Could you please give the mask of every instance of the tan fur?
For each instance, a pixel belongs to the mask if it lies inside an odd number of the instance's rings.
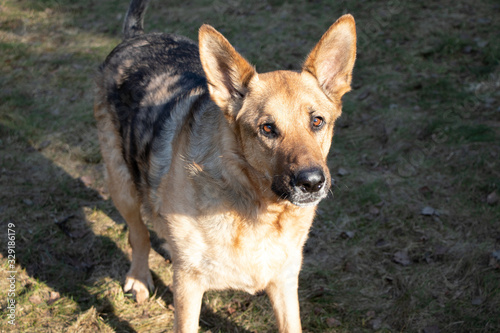
[[[174,279],[175,332],[197,332],[201,301],[204,292],[211,289],[241,289],[253,294],[264,289],[271,299],[280,332],[301,332],[297,290],[299,273],[302,261],[302,249],[313,220],[317,203],[301,206],[279,197],[271,189],[276,175],[291,174],[313,167],[323,169],[329,185],[330,177],[326,161],[332,138],[334,122],[341,114],[341,97],[349,88],[355,56],[355,31],[353,18],[347,14],[332,25],[309,55],[301,72],[280,71],[260,74],[212,27],[205,25],[200,29],[200,59],[207,78],[210,97],[220,109],[213,109],[209,119],[211,128],[205,136],[211,153],[193,155],[192,132],[185,122],[172,142],[172,161],[153,196],[148,192],[140,196],[135,187],[122,154],[122,141],[111,116],[114,105],[108,105],[102,86],[97,92],[94,112],[97,120],[102,152],[107,169],[110,192],[116,206],[129,225],[133,258],[124,289],[133,291],[139,303],[144,301],[153,285],[148,268],[149,235],[140,215],[140,204],[149,204],[155,230],[167,240],[173,263]],[[153,105],[156,99],[164,98],[164,92],[158,88],[167,77],[159,77],[150,83],[152,92],[142,102]],[[271,121],[281,131],[278,139],[259,138],[259,125]],[[311,130],[311,116],[320,115],[327,125],[320,132]]]
[[[149,289],[153,290],[153,283],[151,274],[148,265],[148,261],[150,248],[149,233],[141,218],[140,200],[121,153],[121,140],[113,125],[110,115],[106,110],[107,105],[103,104],[104,96],[98,91],[96,95],[96,102],[94,108],[94,115],[97,121],[99,138],[101,150],[106,167],[106,175],[109,192],[116,207],[125,220],[130,229],[129,236],[129,242],[132,248],[132,265],[127,275],[124,288],[125,291],[134,291],[137,301],[140,303],[146,300],[149,296]]]

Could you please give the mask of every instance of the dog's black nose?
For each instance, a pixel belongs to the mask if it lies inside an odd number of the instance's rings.
[[[312,193],[317,192],[323,187],[325,182],[325,178],[324,174],[321,169],[317,168],[305,170],[299,172],[296,177],[296,186],[300,188],[304,193],[309,192],[307,193]]]

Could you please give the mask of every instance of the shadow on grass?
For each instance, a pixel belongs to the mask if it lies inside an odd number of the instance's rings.
[[[110,300],[106,297],[98,299],[87,290],[93,287],[92,278],[103,277],[99,272],[116,260],[129,265],[128,259],[110,238],[94,234],[85,220],[81,207],[94,205],[98,208],[102,201],[98,193],[88,188],[79,180],[74,179],[28,144],[19,139],[12,145],[6,145],[1,149],[3,157],[1,163],[3,174],[0,181],[2,189],[2,203],[9,203],[2,215],[3,226],[10,222],[15,223],[16,239],[16,262],[32,277],[46,284],[65,297],[77,302],[79,312],[84,312],[94,306],[110,326],[118,331],[135,332],[131,325],[117,316]],[[0,126],[0,139],[6,143],[16,136],[12,131]],[[29,284],[17,293],[18,299],[36,286]],[[117,279],[116,273],[125,273],[123,268],[108,275],[112,278]],[[2,254],[7,257],[7,246],[2,246]],[[106,252],[110,256],[103,256]]]
[[[121,224],[115,209],[101,197],[98,192],[85,186],[80,179],[75,179],[44,156],[12,130],[0,125],[0,189],[0,199],[1,225],[15,223],[16,241],[16,261],[29,275],[60,293],[61,298],[72,299],[77,303],[77,310],[70,315],[84,312],[94,307],[107,324],[118,332],[136,332],[132,325],[118,315],[114,306],[115,300],[106,292],[108,288],[102,284],[109,283],[109,279],[122,283],[130,264],[129,259],[110,237],[96,234],[92,231],[91,222],[86,219],[84,210],[89,209],[109,212],[114,223]],[[203,306],[200,323],[204,329],[219,330],[229,332],[249,332]],[[169,305],[173,303],[173,295],[158,275],[153,275],[157,294]],[[17,303],[37,290],[36,283],[29,283],[21,290],[17,290]],[[153,248],[163,256],[168,256],[161,245],[162,241],[152,232]],[[1,248],[2,257],[7,258],[7,244]],[[105,291],[94,293],[90,290],[96,287]]]

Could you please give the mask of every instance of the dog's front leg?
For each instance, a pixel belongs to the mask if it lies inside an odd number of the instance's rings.
[[[279,330],[280,333],[294,333],[301,332],[301,326],[298,295],[298,273],[283,276],[279,279],[274,280],[267,286],[266,291],[272,303],[277,321]]]
[[[203,289],[199,280],[192,273],[184,272],[174,269],[174,300],[175,314],[174,333],[194,333],[198,332],[199,317],[200,313],[203,294],[205,290]]]

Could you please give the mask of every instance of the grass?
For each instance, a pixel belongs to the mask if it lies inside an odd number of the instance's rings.
[[[262,72],[278,69],[296,69],[329,25],[344,12],[352,13],[357,20],[358,52],[352,91],[344,97],[344,114],[338,121],[329,163],[336,181],[332,196],[322,203],[308,242],[300,282],[301,319],[306,332],[500,332],[500,269],[492,253],[500,249],[500,204],[486,199],[500,193],[500,38],[499,5],[493,0],[424,2],[342,1],[195,1],[188,5],[182,1],[153,1],[146,17],[146,30],[181,33],[195,39],[201,23],[210,23],[222,32]],[[80,2],[65,0],[4,0],[0,6],[0,221],[5,236],[0,237],[1,271],[8,272],[7,223],[15,223],[16,241],[16,327],[7,323],[7,273],[0,279],[0,331],[35,332],[164,332],[172,329],[171,265],[162,255],[161,240],[154,238],[150,261],[156,287],[154,295],[146,304],[138,305],[121,288],[131,260],[126,228],[107,196],[92,111],[93,75],[98,65],[120,40],[120,30],[128,1]],[[268,297],[239,292],[225,291],[205,294],[200,325],[203,332],[276,332],[276,327]],[[433,214],[422,214],[425,207],[432,207]],[[348,172],[337,176],[340,167]]]

